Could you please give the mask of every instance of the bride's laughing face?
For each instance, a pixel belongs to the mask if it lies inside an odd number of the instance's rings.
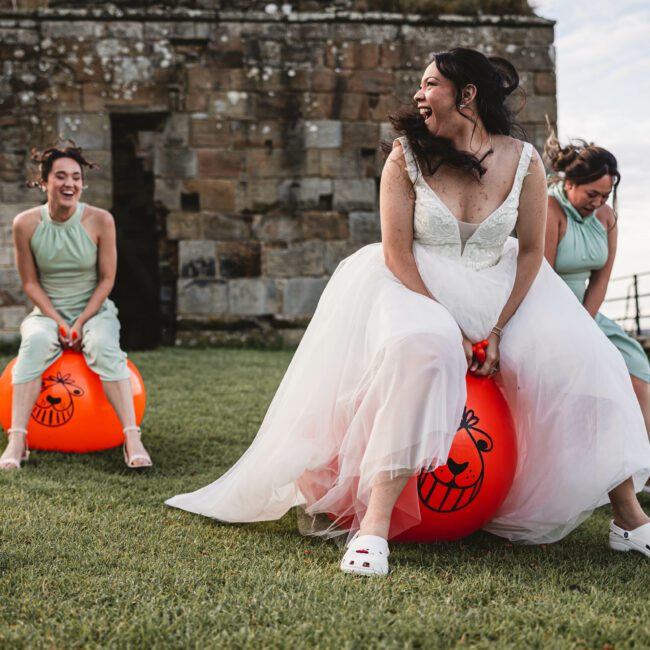
[[[447,133],[455,122],[460,117],[456,104],[456,97],[457,91],[454,83],[439,72],[434,61],[426,69],[423,75],[419,89],[414,96],[418,109],[427,129],[434,135],[446,137]]]

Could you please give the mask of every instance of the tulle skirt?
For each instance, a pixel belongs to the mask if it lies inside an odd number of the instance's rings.
[[[386,268],[381,244],[368,245],[341,263],[331,279],[252,444],[236,464],[217,481],[194,492],[173,497],[166,504],[227,522],[246,522],[278,519],[294,506],[302,507],[304,532],[329,536],[354,533],[364,515],[374,484],[445,463],[467,399],[461,329],[472,341],[487,337],[512,289],[516,268],[517,240],[509,239],[499,264],[477,272],[416,243],[413,250],[420,273],[435,301],[409,290]],[[518,464],[512,490],[487,529],[510,540],[538,543],[559,540],[607,500],[607,492],[631,476],[639,491],[650,474],[650,449],[643,420],[623,359],[563,282],[545,261],[526,297],[503,331],[499,380],[512,411],[518,435]],[[406,527],[419,522],[419,499],[415,492],[400,500],[400,520]],[[404,532],[392,526],[392,536]]]

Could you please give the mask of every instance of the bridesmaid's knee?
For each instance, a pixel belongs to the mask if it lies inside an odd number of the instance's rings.
[[[83,347],[84,356],[89,367],[104,381],[117,381],[130,378],[130,375],[126,362],[126,355],[121,349],[118,343],[113,340],[105,340],[91,335],[84,338]]]
[[[56,350],[58,343],[56,332],[51,332],[46,329],[38,329],[23,335],[18,355],[20,357],[28,357],[36,361],[43,361],[50,357]]]

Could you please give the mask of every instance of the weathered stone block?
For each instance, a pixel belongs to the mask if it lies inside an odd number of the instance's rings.
[[[197,174],[197,152],[189,148],[179,147],[165,148],[158,149],[154,158],[154,173],[158,176],[177,178],[194,178]],[[200,153],[199,151],[198,164],[200,170]]]
[[[121,86],[125,86],[136,83],[145,83],[149,82],[153,72],[152,61],[148,57],[142,56],[124,56],[114,61],[112,70],[113,78],[113,83]]]
[[[163,140],[166,146],[171,147],[187,147],[189,143],[190,122],[189,115],[180,113],[172,113],[167,120],[163,132]]]
[[[70,137],[81,147],[89,149],[110,150],[110,120],[108,114],[69,113],[67,114],[60,114],[58,118],[58,131],[65,137]]]
[[[278,202],[278,180],[250,180],[238,183],[236,194],[236,205],[238,211],[251,210],[249,211],[264,210],[274,207]]]
[[[198,118],[193,116],[191,122],[191,144],[196,147],[203,148],[226,148],[232,144],[230,131],[227,127],[227,123],[220,119],[208,118],[207,116]]]
[[[334,115],[334,105],[335,97],[333,93],[317,93],[302,93],[301,100],[300,114],[306,119],[319,120],[332,118],[340,116]]]
[[[286,281],[284,285],[283,300],[283,314],[291,316],[308,315],[313,315],[321,295],[327,283],[327,279],[315,278],[293,278]]]
[[[105,209],[109,209],[113,203],[113,185],[111,179],[104,179],[96,178],[91,180],[89,178],[87,189],[84,190],[83,195],[84,202],[96,205]]]
[[[325,272],[329,275],[333,274],[339,263],[360,248],[360,245],[347,241],[327,241],[325,244]]]
[[[14,250],[12,245],[8,243],[2,242],[0,244],[0,267],[9,267],[13,266],[14,262]]]
[[[70,23],[68,20],[62,21],[52,21],[44,20],[40,22],[40,33],[43,38],[48,38],[54,41],[77,39],[78,38],[92,38],[97,36],[97,24],[93,21],[75,21],[74,26],[74,33],[71,33]]]
[[[238,216],[232,216],[216,213],[207,213],[203,212],[201,216],[202,229],[204,237],[208,239],[221,240],[233,240],[246,239],[250,238],[251,230],[249,222]]]
[[[300,180],[300,187],[298,199],[300,206],[305,208],[322,207],[330,207],[332,200],[333,186],[331,180],[320,178],[304,178]]]
[[[203,222],[202,215],[198,213],[191,213],[180,211],[171,211],[167,217],[166,224],[167,238],[171,240],[194,239],[198,239],[202,237],[203,231]]]
[[[15,268],[0,268],[0,286],[4,289],[18,289],[22,286],[20,278],[18,273]]]
[[[534,81],[533,81],[535,93],[538,95],[550,95],[555,96],[556,92],[556,78],[554,72],[534,72]]]
[[[82,110],[82,98],[81,87],[77,85],[63,86],[59,85],[50,89],[44,93],[44,99],[41,105],[41,110],[45,113],[74,112],[78,112]]]
[[[24,306],[11,306],[9,307],[0,307],[0,330],[7,332],[18,332],[21,324],[28,312],[28,308]]]
[[[8,203],[12,204],[27,203],[31,198],[35,203],[40,198],[38,190],[27,187],[24,181],[19,181],[15,182],[0,182],[0,203]]]
[[[347,239],[349,235],[348,217],[343,213],[330,211],[310,211],[302,214],[303,235],[304,239],[337,240]]]
[[[317,240],[313,240],[280,247],[265,246],[262,253],[263,274],[270,277],[315,276],[324,274],[324,242]]]
[[[125,39],[133,41],[142,41],[144,34],[144,28],[142,23],[133,21],[107,21],[103,23],[103,32],[102,36],[113,38]]]
[[[220,276],[224,278],[253,277],[259,277],[261,269],[261,250],[260,243],[255,241],[242,241],[240,242],[217,242],[217,251]]]
[[[21,203],[0,203],[0,224],[11,225],[15,217],[22,212],[34,207],[42,196],[39,190],[37,190],[33,201]]]
[[[557,109],[555,95],[528,95],[522,109],[517,115],[518,120],[525,122],[534,122],[545,123],[545,115],[555,116]]]
[[[277,306],[277,300],[275,283],[269,280],[244,278],[232,280],[228,282],[229,294],[229,311],[232,314],[247,315],[262,315],[275,313]]]
[[[225,180],[191,179],[184,182],[183,185],[185,192],[198,193],[200,210],[225,212],[234,211],[236,207],[236,181]]]
[[[346,82],[346,87],[350,92],[365,93],[389,93],[393,91],[395,82],[393,75],[387,72],[376,70],[365,70],[361,71],[355,71]]]
[[[342,146],[346,148],[365,149],[369,148],[373,149],[377,148],[379,141],[379,124],[372,122],[367,122],[363,123],[355,122],[344,122],[342,130]]]
[[[332,111],[332,117],[339,117],[340,119],[355,122],[368,120],[369,112],[369,99],[367,94],[345,92],[336,104],[336,109]]]
[[[327,69],[320,69],[312,71],[311,80],[311,89],[316,92],[329,92],[334,91],[341,76],[335,71]]]
[[[204,92],[195,92],[191,93],[183,94],[183,109],[191,113],[196,112],[204,112],[208,110],[209,106],[209,96]]]
[[[332,120],[313,120],[304,122],[304,140],[306,148],[323,149],[335,149],[341,147],[342,141],[342,125],[340,121]]]
[[[347,211],[354,210],[374,209],[376,202],[376,185],[373,179],[344,179],[339,180],[334,180],[334,197],[333,208]]]
[[[177,297],[178,313],[183,315],[198,314],[223,314],[228,312],[228,288],[226,284],[220,281],[212,279],[190,278],[188,279],[179,279],[177,286]]]
[[[252,99],[252,95],[245,91],[231,90],[227,92],[215,92],[211,94],[212,106],[212,111],[214,115],[222,118],[241,119],[252,119],[255,112],[255,108]]]
[[[243,164],[243,158],[241,153],[224,149],[197,149],[198,161],[198,171],[200,176],[207,178],[235,178],[239,176],[242,170]]]
[[[248,177],[253,179],[268,178],[287,178],[295,175],[294,171],[298,172],[300,159],[290,159],[290,153],[285,150],[250,149],[245,152],[246,168],[246,173]]]
[[[303,232],[301,220],[295,216],[283,214],[265,214],[263,215],[255,215],[253,222],[253,234],[258,240],[266,242],[289,242],[299,240],[303,238]]]
[[[215,241],[205,240],[185,240],[179,242],[179,276],[182,278],[217,278],[217,250]]]
[[[154,198],[156,202],[161,204],[170,211],[178,211],[181,207],[181,191],[182,185],[180,179],[173,179],[155,178]]]
[[[87,184],[92,184],[96,179],[109,180],[112,178],[112,156],[110,151],[100,150],[84,149],[84,155],[88,160],[93,162],[96,166],[91,170],[86,171],[85,176],[85,180]]]
[[[378,212],[352,212],[349,214],[350,238],[352,242],[360,244],[366,244],[381,241],[381,236],[380,217]]]

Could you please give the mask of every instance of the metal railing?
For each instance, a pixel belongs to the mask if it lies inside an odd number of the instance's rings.
[[[618,277],[610,279],[610,286],[614,283],[626,281],[625,294],[605,299],[604,304],[618,303],[624,301],[624,315],[612,319],[622,324],[623,328],[630,332],[640,336],[644,333],[644,329],[650,329],[650,307],[642,303],[644,299],[650,298],[650,290],[646,290],[644,294],[640,288],[642,278],[646,279],[650,278],[650,271],[645,272]],[[648,324],[646,327],[646,320]]]

